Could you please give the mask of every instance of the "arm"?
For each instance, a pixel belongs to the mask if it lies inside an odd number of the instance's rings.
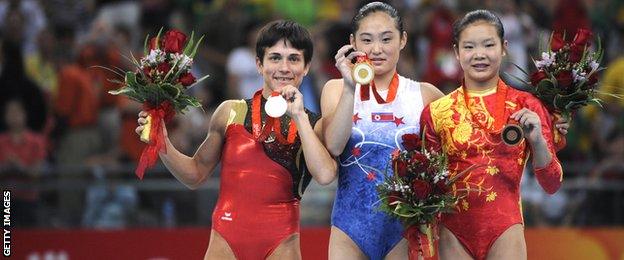
[[[225,128],[229,114],[231,105],[230,101],[224,101],[217,109],[211,118],[208,133],[206,138],[192,157],[183,154],[174,147],[168,137],[166,129],[163,123],[165,139],[167,153],[158,153],[161,159],[167,168],[181,183],[192,189],[196,189],[211,175],[214,168],[220,160],[221,152],[224,139]],[[142,111],[139,115],[139,126],[136,131],[139,135],[146,121],[144,117],[148,114]]]
[[[546,109],[540,104],[528,108],[526,107],[514,113],[511,117],[519,122],[525,132],[525,136],[531,148],[532,159],[535,175],[539,183],[547,193],[552,194],[558,190],[561,185],[563,175],[562,168],[558,159],[556,156],[552,133],[553,126]]]
[[[322,118],[318,121],[313,129],[310,123],[308,115],[304,112],[303,98],[299,90],[289,85],[281,91],[287,100],[294,100],[288,103],[288,114],[296,124],[301,143],[302,148],[307,167],[315,181],[322,185],[326,185],[330,183],[335,179],[337,170],[337,164],[324,146],[321,140]]]
[[[425,138],[425,145],[428,150],[433,151],[442,152],[442,147],[441,140],[435,130],[431,114],[431,110],[430,105],[426,105],[421,114],[420,123],[420,128],[421,126],[420,132]]]
[[[322,132],[324,137],[324,142],[331,155],[336,157],[341,154],[349,139],[351,133],[353,112],[355,83],[351,76],[351,59],[358,55],[365,55],[357,51],[353,52],[346,57],[344,55],[349,49],[354,48],[350,45],[344,45],[337,53],[335,57],[336,61],[336,66],[342,74],[343,80],[331,80],[326,83],[323,89],[321,97],[321,110],[324,120]]]

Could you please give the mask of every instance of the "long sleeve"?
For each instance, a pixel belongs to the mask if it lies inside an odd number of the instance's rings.
[[[542,134],[547,143],[548,150],[551,155],[552,159],[545,167],[538,168],[534,168],[535,175],[538,181],[538,182],[547,193],[552,194],[556,192],[560,188],[563,177],[563,173],[561,165],[556,153],[556,148],[553,136],[553,131],[557,131],[553,126],[552,121],[547,110],[545,108],[537,99],[531,98],[527,100],[527,107],[537,113],[541,121]]]
[[[431,113],[430,105],[427,105],[423,110],[421,114],[420,123],[420,133],[425,136],[425,144],[427,149],[440,152],[442,147],[441,143],[440,138],[436,132],[434,126],[434,124]]]

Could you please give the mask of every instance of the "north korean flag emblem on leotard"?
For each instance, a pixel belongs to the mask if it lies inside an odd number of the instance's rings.
[[[374,122],[392,122],[394,121],[394,117],[393,113],[384,112],[378,113],[373,112],[372,114],[371,112],[371,121]]]

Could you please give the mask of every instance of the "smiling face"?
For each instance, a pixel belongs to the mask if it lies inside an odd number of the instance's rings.
[[[498,75],[502,59],[505,54],[507,42],[502,42],[497,33],[495,26],[485,21],[478,21],[466,27],[460,34],[458,41],[458,46],[456,46],[456,57],[459,61],[464,73],[464,77],[467,83],[471,83],[475,86],[491,85],[493,81],[498,81]]]
[[[264,78],[264,84],[263,89],[273,91],[278,91],[287,85],[291,85],[298,88],[301,83],[303,78],[309,72],[309,65],[306,65],[304,61],[304,51],[294,48],[288,40],[281,39],[274,45],[265,49],[263,60],[256,59],[256,63],[258,71]]]
[[[374,67],[375,75],[382,75],[395,71],[399,58],[400,51],[405,47],[407,37],[405,32],[401,33],[397,27],[395,20],[385,12],[380,11],[371,13],[359,22],[359,26],[355,34],[350,37],[351,44],[359,51],[365,52],[371,61]]]

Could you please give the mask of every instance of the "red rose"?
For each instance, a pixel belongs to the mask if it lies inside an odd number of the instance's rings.
[[[414,154],[412,156],[412,160],[416,162],[418,162],[422,164],[428,164],[429,162],[428,158],[423,154],[419,152],[414,152]]]
[[[148,77],[150,77],[151,68],[148,66],[144,66],[142,70],[143,70],[143,74]]]
[[[590,45],[589,39],[591,38],[592,34],[593,33],[589,30],[585,28],[579,28],[576,33],[575,37],[573,41],[573,45],[582,46],[584,46],[589,43]]]
[[[542,80],[547,78],[547,74],[543,71],[541,70],[539,70],[535,72],[531,75],[531,82],[533,86],[537,86]]]
[[[403,144],[404,148],[409,151],[421,149],[421,140],[419,135],[417,134],[405,134],[402,136]]]
[[[591,86],[597,83],[598,81],[597,73],[592,73],[589,77],[587,85]]]
[[[580,61],[582,57],[584,50],[584,45],[571,45],[570,48],[569,57],[569,61],[575,63]]]
[[[444,194],[448,192],[449,190],[449,186],[446,185],[444,180],[439,180],[435,185],[435,191],[439,194]]]
[[[594,73],[590,75],[587,82],[580,88],[583,90],[587,90],[593,88],[594,86],[598,81],[597,73]]]
[[[179,78],[180,83],[184,86],[186,87],[192,85],[194,82],[195,84],[196,78],[189,72],[182,74]]]
[[[160,72],[166,74],[171,69],[171,65],[167,62],[163,62],[158,65],[156,69]]]
[[[177,30],[173,29],[174,30],[168,30],[163,39],[164,51],[170,53],[180,53],[183,51],[185,40],[186,42],[187,37],[185,34]]]
[[[149,41],[148,47],[149,45],[149,50],[152,50],[157,49],[157,41],[156,37],[152,37]]]
[[[412,184],[412,188],[415,196],[420,200],[426,199],[428,197],[432,190],[432,188],[430,184],[424,181],[420,180],[414,180]]]
[[[555,52],[559,51],[563,47],[565,43],[564,42],[563,34],[560,32],[554,32],[551,41],[551,50]]]
[[[403,178],[407,176],[408,172],[407,171],[407,164],[402,160],[395,160],[395,169],[398,175]]]
[[[562,89],[567,89],[572,86],[573,81],[573,77],[572,72],[568,71],[561,71],[556,75],[556,79],[558,83],[559,88]]]

